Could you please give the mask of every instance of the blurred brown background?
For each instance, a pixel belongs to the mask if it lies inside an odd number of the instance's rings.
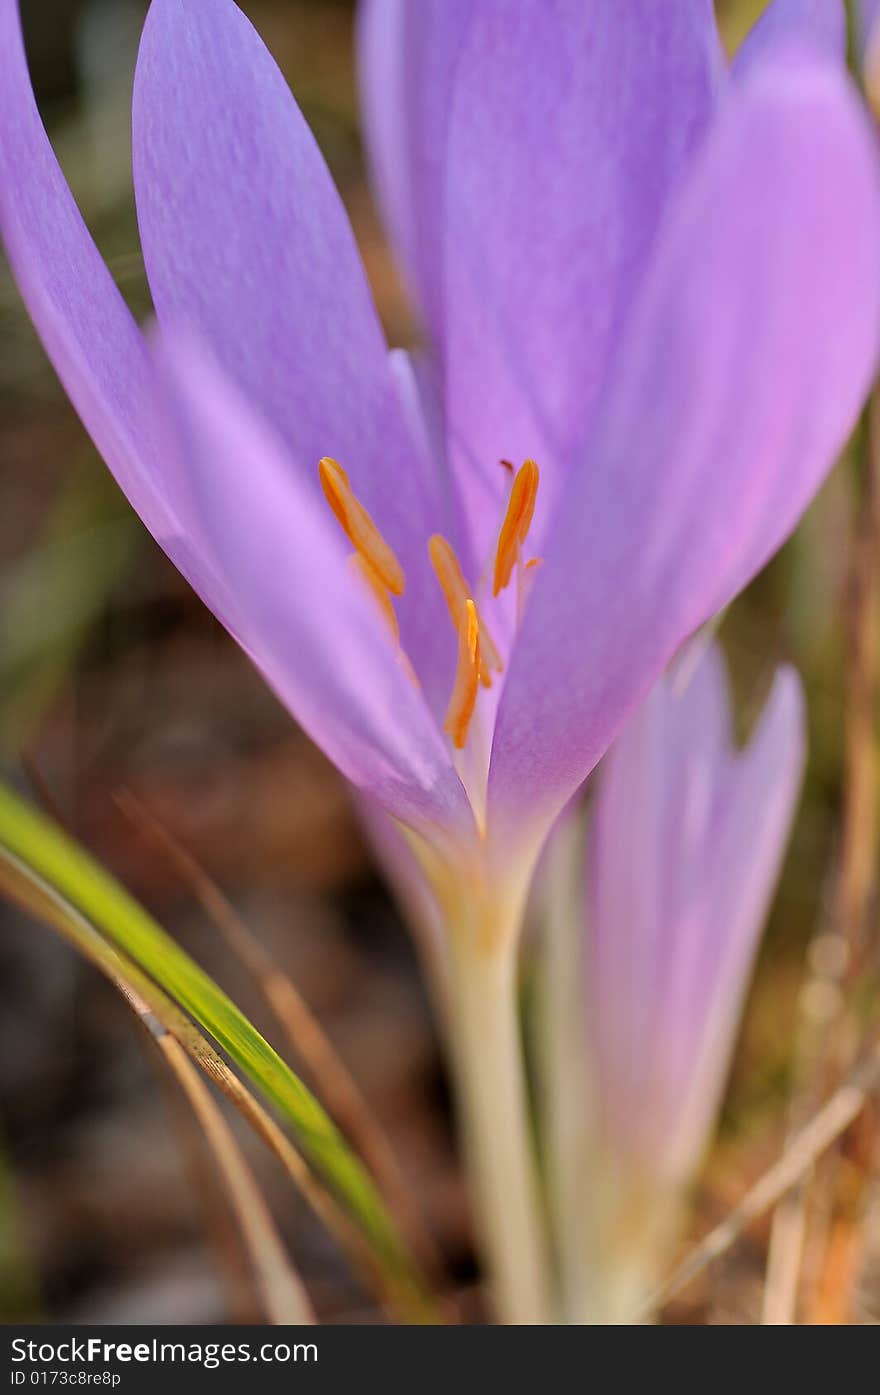
[[[0,754],[5,772],[33,795],[44,787],[82,839],[225,986],[272,1040],[273,1033],[258,996],[172,870],[125,820],[112,799],[118,789],[133,790],[216,877],[319,1014],[387,1129],[445,1257],[450,1284],[467,1288],[474,1276],[466,1201],[451,1141],[447,1093],[435,1035],[409,940],[372,866],[336,774],[292,724],[244,659],[129,513],[79,425],[43,356],[4,265],[0,278]],[[206,1321],[259,1316],[237,1248],[192,1159],[192,1140],[137,1027],[113,991],[48,931],[0,904],[0,1317],[86,1321]],[[794,541],[736,607],[723,632],[747,722],[780,656],[794,659],[808,686],[812,740],[808,786],[752,999],[720,1139],[698,1204],[698,1226],[721,1215],[774,1154],[791,1076],[792,1047],[802,1018],[806,948],[822,924],[839,820],[842,716],[841,606],[848,477],[838,471]],[[82,209],[132,306],[148,311],[129,182],[128,109],[142,5],[138,0],[23,0],[28,40],[40,104]],[[411,338],[411,322],[364,180],[352,62],[351,6],[343,0],[248,0],[244,5],[286,73],[343,192],[392,341]],[[323,1318],[369,1317],[367,1302],[333,1248],[259,1147],[243,1140]],[[766,1231],[759,1228],[710,1278],[692,1287],[670,1314],[673,1321],[755,1321]],[[761,3],[721,5],[725,36],[733,44]],[[809,1012],[825,1010],[814,983]]]

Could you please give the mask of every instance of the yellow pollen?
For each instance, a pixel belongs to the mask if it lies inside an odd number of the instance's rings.
[[[390,630],[395,642],[400,643],[399,627],[393,604],[385,585],[368,558],[362,553],[354,552],[349,559],[353,570],[366,584]]]
[[[512,486],[506,514],[500,532],[494,570],[493,595],[497,596],[509,583],[515,566],[519,559],[521,549],[525,542],[533,517],[539,481],[539,468],[533,460],[527,459],[516,474]]]
[[[446,714],[444,728],[449,735],[456,749],[464,749],[477,696],[480,664],[479,620],[476,607],[472,599],[467,597],[458,630],[458,660],[454,688]]]
[[[319,474],[324,494],[338,521],[359,555],[367,564],[383,587],[394,595],[399,596],[403,594],[405,586],[404,572],[394,552],[382,536],[369,513],[359,501],[352,490],[345,470],[333,458],[325,457],[319,461]]]
[[[447,604],[454,628],[459,632],[469,597],[469,591],[454,549],[440,534],[434,534],[429,541],[429,555]],[[492,671],[499,673],[503,671],[503,662],[482,617],[478,615],[480,654],[480,682],[488,689],[492,683]]]

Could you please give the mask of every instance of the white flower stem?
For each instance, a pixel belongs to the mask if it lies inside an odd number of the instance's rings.
[[[492,926],[457,924],[451,936],[450,995],[451,1032],[462,1128],[472,1181],[477,1223],[499,1320],[508,1324],[540,1324],[549,1321],[547,1261],[527,1105],[517,1002],[517,935],[492,933]]]
[[[591,1251],[587,1213],[595,1182],[590,1164],[588,1112],[591,1083],[587,1067],[587,1042],[583,1018],[582,918],[585,901],[579,873],[585,836],[585,819],[571,816],[556,833],[550,846],[539,910],[543,933],[537,1021],[538,1094],[548,1182],[549,1207],[559,1278],[561,1320],[581,1324],[589,1321],[590,1299],[595,1286],[594,1257]]]

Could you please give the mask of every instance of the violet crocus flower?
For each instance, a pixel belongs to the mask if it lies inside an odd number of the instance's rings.
[[[309,130],[273,60],[233,0],[152,0],[134,79],[133,170],[142,247],[160,332],[150,347],[130,315],[78,212],[39,121],[27,73],[15,0],[0,0],[0,228],[11,265],[42,341],[95,443],[147,526],[305,728],[354,786],[405,829],[448,931],[467,1092],[497,1100],[496,1116],[475,1148],[478,1168],[504,1180],[484,1187],[486,1226],[502,1249],[514,1240],[510,1216],[528,1217],[529,1170],[509,1138],[523,1114],[521,1089],[497,1061],[516,1052],[513,988],[518,923],[532,869],[549,828],[683,640],[743,588],[789,534],[844,443],[873,376],[880,321],[880,200],[875,142],[836,52],[843,29],[815,19],[823,8],[777,0],[783,19],[741,75],[725,71],[710,1],[602,0],[376,0],[363,8],[360,33],[367,125],[382,201],[424,322],[425,354],[388,353],[345,211]],[[534,1223],[528,1252],[501,1303],[520,1316],[540,1308]]]
[[[571,1057],[551,1088],[564,1090],[569,1117],[555,1125],[554,1163],[567,1296],[576,1320],[636,1320],[676,1238],[682,1208],[717,1117],[755,952],[786,847],[803,771],[805,743],[802,691],[794,670],[782,669],[745,748],[734,747],[727,678],[719,649],[711,644],[694,667],[687,662],[661,679],[615,743],[596,776],[598,788],[586,825],[560,830],[554,872],[580,889],[580,963],[572,975],[570,909],[549,930],[549,954],[567,956],[562,971],[578,984],[575,1032],[587,1066],[581,1102],[574,1102]],[[557,886],[548,904],[559,906]]]

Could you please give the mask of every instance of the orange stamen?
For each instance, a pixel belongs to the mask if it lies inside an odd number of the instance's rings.
[[[460,630],[469,592],[454,550],[447,540],[435,533],[429,541],[429,555],[445,598],[455,630]],[[500,673],[503,669],[503,662],[483,620],[478,613],[479,637],[481,657],[480,668],[480,680],[484,687],[489,688],[492,682],[491,670]]]
[[[466,743],[477,696],[480,664],[479,620],[476,607],[472,599],[467,597],[461,622],[458,626],[458,662],[454,687],[444,722],[444,728],[451,738],[456,749],[463,749]]]
[[[337,519],[359,555],[365,560],[383,587],[396,596],[402,595],[405,588],[404,572],[394,552],[382,536],[369,513],[359,501],[352,490],[345,470],[333,458],[325,457],[319,461],[319,474],[324,494]]]
[[[399,627],[394,607],[382,578],[377,574],[368,558],[362,553],[354,552],[349,560],[354,571],[366,584],[391,632],[395,642],[399,644]]]
[[[493,586],[493,593],[496,597],[509,583],[521,549],[525,542],[533,517],[539,481],[539,468],[533,460],[527,459],[516,474],[512,486],[506,514],[500,532],[496,555]]]

